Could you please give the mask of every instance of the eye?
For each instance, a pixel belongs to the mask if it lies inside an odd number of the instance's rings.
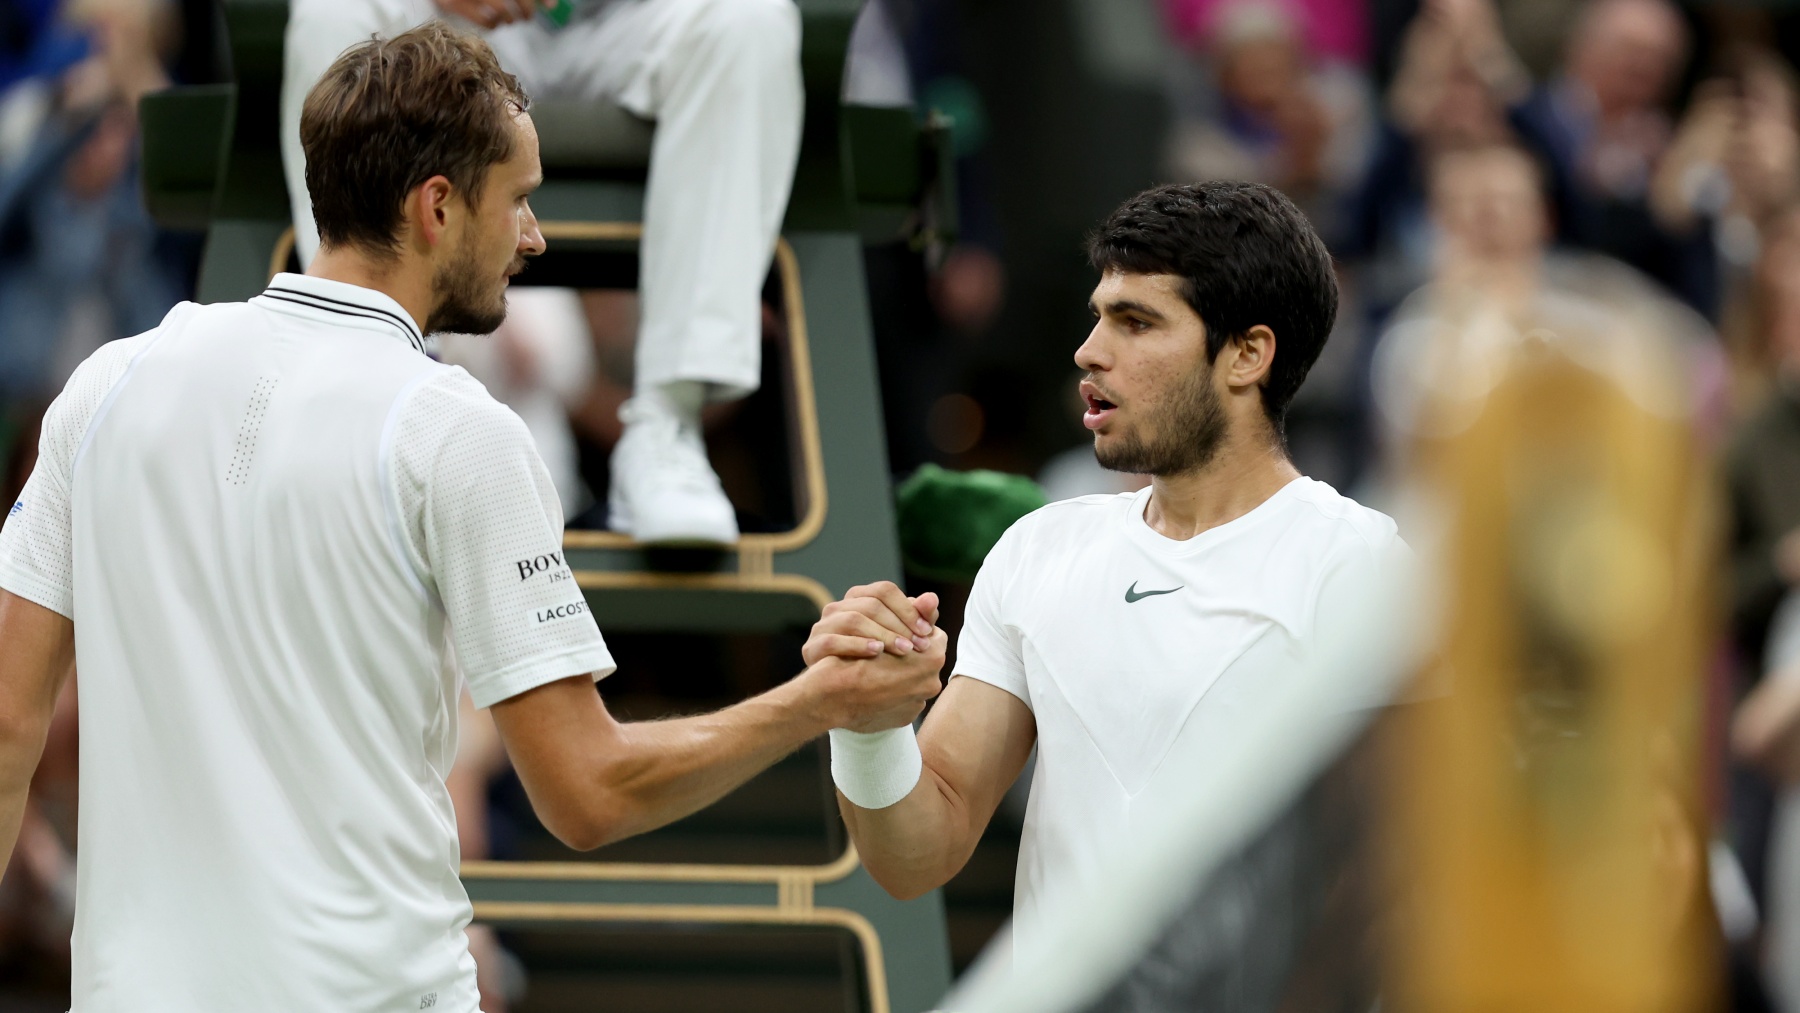
[[[1133,316],[1127,318],[1126,324],[1128,329],[1133,333],[1142,333],[1148,330],[1151,326],[1149,322],[1141,318]]]

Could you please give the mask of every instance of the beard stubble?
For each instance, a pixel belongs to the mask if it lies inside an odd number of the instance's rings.
[[[426,325],[427,333],[461,333],[485,335],[493,333],[504,321],[507,310],[505,284],[493,285],[486,277],[470,243],[454,258],[440,268],[433,276],[432,285],[437,304]],[[523,267],[522,258],[514,263],[515,268]]]
[[[1217,453],[1225,435],[1227,420],[1222,401],[1210,382],[1211,369],[1203,368],[1191,373],[1187,382],[1172,394],[1165,409],[1156,420],[1156,435],[1147,440],[1135,433],[1125,433],[1103,450],[1097,438],[1094,451],[1099,464],[1109,470],[1163,477],[1196,471],[1208,464]]]

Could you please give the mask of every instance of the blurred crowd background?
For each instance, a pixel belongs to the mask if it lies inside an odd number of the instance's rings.
[[[943,113],[953,120],[962,234],[952,248],[920,252],[899,241],[866,250],[892,470],[900,478],[925,463],[1034,475],[1051,498],[1135,487],[1141,479],[1099,471],[1086,445],[1071,355],[1089,327],[1084,234],[1121,200],[1154,183],[1244,177],[1278,186],[1304,207],[1336,256],[1343,295],[1337,328],[1294,406],[1288,438],[1301,471],[1376,503],[1384,467],[1422,392],[1460,377],[1440,335],[1472,333],[1483,314],[1541,321],[1626,319],[1677,348],[1691,380],[1696,437],[1715,459],[1727,503],[1729,567],[1720,593],[1709,802],[1718,840],[1711,875],[1723,925],[1738,958],[1738,1008],[1800,1010],[1800,822],[1782,819],[1800,765],[1780,747],[1785,711],[1730,732],[1734,704],[1796,663],[1785,597],[1800,583],[1800,24],[1800,2],[1703,0],[873,0],[857,33],[849,98]],[[203,236],[159,229],[144,211],[136,176],[136,99],[161,86],[228,79],[212,0],[0,0],[0,484],[10,504],[33,461],[37,419],[75,365],[102,342],[145,330],[193,290]],[[576,522],[598,496],[628,377],[635,306],[629,292],[532,290],[494,339],[445,341],[440,354],[465,364],[532,423]],[[31,822],[0,889],[0,972],[15,980],[64,976],[72,890],[75,713],[71,696],[39,775]]]

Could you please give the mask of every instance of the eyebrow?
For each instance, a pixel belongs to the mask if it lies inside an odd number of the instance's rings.
[[[1106,304],[1106,314],[1115,315],[1125,313],[1135,313],[1144,317],[1159,321],[1166,320],[1165,315],[1143,303],[1133,300],[1116,300]],[[1101,311],[1091,300],[1088,305],[1090,311],[1099,316]]]

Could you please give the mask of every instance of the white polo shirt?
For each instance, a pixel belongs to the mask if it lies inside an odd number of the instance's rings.
[[[455,754],[459,677],[483,707],[564,676],[611,673],[613,661],[561,554],[562,517],[556,494],[523,424],[462,370],[431,361],[413,320],[388,296],[353,286],[284,273],[249,303],[177,306],[155,331],[106,345],[78,369],[45,418],[38,464],[0,534],[0,586],[75,620],[81,717],[81,775],[73,1011],[476,1011],[474,968],[461,931],[472,911],[458,877],[458,838],[444,780]]]
[[[1060,897],[1072,896],[1104,874],[1115,848],[1189,793],[1194,773],[1235,747],[1234,731],[1306,676],[1308,651],[1322,642],[1322,632],[1368,619],[1367,603],[1407,555],[1393,521],[1336,493],[1324,483],[1298,477],[1251,512],[1182,542],[1153,531],[1143,518],[1151,490],[1054,502],[1015,523],[988,555],[971,592],[954,672],[1007,690],[1033,711],[1038,749],[1016,874],[1014,944],[1033,947]],[[1333,686],[1327,706],[1372,706],[1369,686]]]

